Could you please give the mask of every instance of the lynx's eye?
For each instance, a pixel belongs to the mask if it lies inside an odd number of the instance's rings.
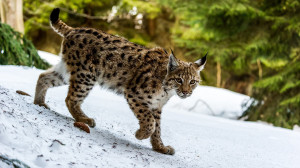
[[[190,84],[192,84],[192,85],[196,83],[196,80],[192,80],[191,79]]]
[[[182,84],[182,79],[180,78],[176,78],[175,81],[180,84]]]

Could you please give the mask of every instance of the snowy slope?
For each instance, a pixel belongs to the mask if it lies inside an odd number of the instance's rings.
[[[19,95],[14,92],[18,90],[23,90],[34,96],[35,84],[39,74],[43,71],[30,68],[11,66],[0,66],[0,155],[13,159],[19,159],[31,167],[138,167],[227,167],[232,168],[249,167],[263,167],[296,168],[300,166],[300,132],[249,122],[232,120],[199,114],[198,110],[202,108],[199,102],[190,112],[191,107],[184,103],[195,105],[187,99],[183,100],[174,97],[164,109],[162,117],[162,137],[165,144],[173,146],[176,151],[174,156],[163,155],[152,151],[149,140],[138,141],[133,135],[138,127],[138,123],[122,96],[117,96],[96,86],[83,104],[83,109],[88,116],[95,118],[97,126],[88,134],[74,127],[72,118],[65,106],[64,100],[67,93],[67,86],[50,89],[47,96],[47,102],[52,110],[47,110],[32,104],[34,98]],[[195,93],[196,97],[193,101],[198,99],[205,91],[210,90],[210,97],[200,97],[209,104],[216,114],[223,110],[217,106],[225,104],[213,100],[223,96],[227,97],[227,103],[233,107],[238,114],[240,110],[231,103],[236,101],[241,102],[241,95],[237,95],[230,92],[209,87],[199,87]],[[6,163],[0,161],[0,167],[7,167]]]
[[[61,59],[62,58],[58,56],[51,53],[39,50],[38,51],[39,56],[50,64],[52,65],[56,65]]]

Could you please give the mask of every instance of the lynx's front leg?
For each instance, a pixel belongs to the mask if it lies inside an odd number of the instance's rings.
[[[160,117],[161,111],[159,110],[150,110],[149,105],[145,101],[141,101],[141,96],[137,96],[137,95],[134,96],[130,94],[126,94],[126,97],[130,107],[139,121],[140,128],[136,132],[136,138],[140,140],[148,138],[151,136],[151,143],[153,147],[153,150],[165,154],[169,154],[171,155],[175,153],[175,151],[172,147],[168,146],[164,146],[160,136]]]
[[[173,148],[170,146],[164,146],[163,141],[162,143],[161,137],[160,122],[161,110],[156,110],[152,112],[155,119],[156,124],[155,131],[151,136],[151,139],[150,139],[153,149],[154,150],[161,153],[166,154],[173,155],[175,152],[174,148]]]
[[[135,135],[137,139],[139,139],[140,140],[149,138],[154,132],[155,130],[155,120],[152,114],[152,113],[147,107],[143,106],[139,108],[137,108],[131,107],[135,115],[138,119],[139,121],[140,129],[137,130]]]
[[[136,138],[140,140],[148,138],[154,133],[155,129],[155,119],[153,115],[152,116],[152,112],[148,107],[147,103],[144,102],[137,98],[139,97],[137,95],[136,98],[131,94],[126,93],[126,98],[130,107],[139,121],[140,129],[139,128],[136,132]]]

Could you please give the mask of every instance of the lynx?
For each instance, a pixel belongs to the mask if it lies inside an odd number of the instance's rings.
[[[95,127],[96,123],[83,112],[80,106],[95,84],[99,85],[115,92],[115,93],[124,95],[131,109],[138,120],[140,128],[135,133],[136,138],[140,140],[150,138],[151,143],[154,150],[161,153],[173,155],[176,151],[170,146],[165,146],[161,139],[161,129],[160,127],[162,108],[172,96],[177,94],[181,98],[185,98],[190,96],[200,81],[200,71],[203,69],[206,62],[206,55],[195,62],[185,62],[178,59],[174,56],[173,51],[170,54],[165,50],[159,47],[150,49],[143,46],[132,43],[121,37],[108,34],[102,31],[91,28],[73,28],[67,25],[59,19],[59,8],[55,8],[50,15],[51,26],[57,33],[63,37],[61,52],[62,58],[61,62],[40,75],[36,87],[36,91],[34,101],[35,104],[49,108],[45,102],[46,93],[48,88],[69,84],[68,94],[65,100],[66,106],[73,117],[76,121],[85,123],[91,127]]]

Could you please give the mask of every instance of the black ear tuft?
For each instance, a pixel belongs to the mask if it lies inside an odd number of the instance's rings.
[[[167,55],[168,53],[166,50],[166,49],[163,48],[164,51]]]
[[[51,13],[50,18],[51,23],[54,23],[58,21],[60,10],[59,8],[56,8],[54,9],[53,10]]]
[[[174,55],[172,48],[170,48],[172,54]]]
[[[206,58],[208,53],[206,53],[205,56],[200,59],[196,61],[195,62],[199,68],[200,71],[203,70],[206,63]]]
[[[206,60],[208,52],[207,52],[204,57],[201,58],[201,64],[202,62],[201,66],[202,65],[207,62],[206,61]]]

